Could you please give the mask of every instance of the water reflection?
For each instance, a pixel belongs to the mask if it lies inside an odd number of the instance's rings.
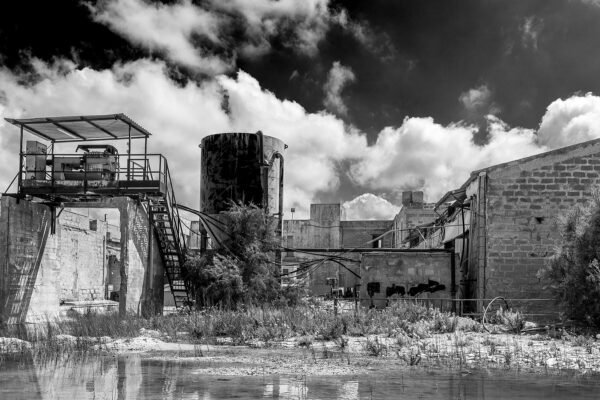
[[[583,398],[596,399],[600,385],[594,377],[558,375],[538,375],[497,371],[469,373],[464,374],[422,370],[409,370],[387,371],[355,376],[333,377],[273,376],[233,377],[205,375],[207,366],[185,360],[169,361],[143,358],[134,355],[114,357],[97,357],[86,360],[58,360],[42,362],[27,358],[3,362],[0,366],[0,399],[200,399],[207,400],[230,399],[336,399],[354,400],[363,399],[506,399],[544,399]]]

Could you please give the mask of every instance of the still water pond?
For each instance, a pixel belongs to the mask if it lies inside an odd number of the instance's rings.
[[[0,366],[0,399],[200,399],[206,400],[229,399],[462,399],[600,399],[600,381],[595,376],[556,374],[538,374],[509,372],[496,370],[465,373],[455,373],[422,369],[373,372],[362,375],[325,377],[279,376],[255,376],[235,377],[206,375],[206,367],[190,361],[149,359],[138,356],[101,357],[83,361],[65,361],[38,363],[32,360],[4,361]]]

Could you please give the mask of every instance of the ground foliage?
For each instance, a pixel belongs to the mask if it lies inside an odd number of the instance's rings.
[[[219,218],[223,233],[223,244],[216,249],[207,251],[204,255],[189,258],[185,265],[189,281],[198,307],[209,307],[214,306],[230,309],[245,305],[281,302],[287,305],[296,302],[298,293],[281,286],[279,280],[279,269],[274,256],[280,248],[274,231],[275,221],[260,208],[253,205],[232,204],[229,210],[220,214]]]
[[[561,308],[566,318],[574,320],[600,329],[600,189],[594,188],[592,201],[588,204],[575,208],[558,218],[558,226],[561,237],[560,243],[554,255],[546,266],[538,272],[538,277],[547,283],[546,287],[551,289]]]

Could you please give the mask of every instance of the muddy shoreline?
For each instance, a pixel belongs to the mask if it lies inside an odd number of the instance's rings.
[[[68,352],[77,352],[86,340],[86,354],[111,355],[138,354],[146,359],[167,360],[194,364],[203,374],[237,376],[273,375],[308,376],[355,375],[378,371],[405,369],[437,369],[459,371],[466,373],[476,370],[497,370],[518,371],[547,374],[564,372],[582,374],[600,374],[600,341],[592,339],[585,340],[557,339],[544,334],[495,334],[475,332],[458,332],[432,335],[426,338],[393,338],[376,335],[361,337],[342,337],[335,340],[321,340],[305,336],[267,342],[255,341],[245,345],[232,345],[230,337],[217,338],[213,344],[193,343],[185,339],[185,333],[179,338],[166,337],[157,331],[143,330],[139,336],[131,338],[78,338],[68,335],[59,335],[54,338],[56,347]],[[3,356],[18,357],[20,352],[36,352],[36,344],[12,338],[0,338],[0,349]]]

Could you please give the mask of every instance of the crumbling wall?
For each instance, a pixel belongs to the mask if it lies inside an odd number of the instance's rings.
[[[341,221],[342,248],[371,248],[375,247],[390,248],[393,246],[393,231],[391,233],[393,221],[389,220],[359,220],[355,221]],[[373,241],[380,236],[380,241]],[[379,247],[377,242],[379,242]]]
[[[591,199],[592,186],[600,184],[600,144],[590,144],[540,157],[488,171],[487,185],[483,223],[486,230],[484,262],[479,261],[479,278],[485,282],[481,295],[487,298],[502,296],[509,298],[549,298],[550,294],[536,276],[538,270],[543,267],[553,253],[559,238],[556,222],[557,217],[568,210]],[[526,312],[543,313],[555,310],[554,302],[529,302]],[[480,250],[476,256],[481,260],[482,255]]]
[[[91,221],[87,216],[64,210],[57,221],[56,235],[50,235],[51,211],[47,206],[10,197],[3,197],[0,201],[0,321],[12,324],[37,321],[59,316],[61,302],[95,300],[104,299],[105,285],[109,280],[109,269],[106,262],[107,248],[107,224],[101,221]],[[141,204],[127,198],[115,198],[96,204],[105,208],[118,208],[121,213],[121,228],[120,239],[119,287],[114,289],[119,291],[120,311],[151,314],[162,312],[163,296],[163,276],[164,272],[157,241],[148,222],[148,217]],[[113,254],[115,242],[111,241]]]
[[[435,203],[424,203],[424,195],[422,191],[404,191],[402,194],[402,206],[398,214],[394,217],[393,224],[394,233],[393,236],[393,243],[392,247],[397,248],[407,248],[412,247],[406,241],[409,235],[409,229],[432,222],[437,216],[434,210]]]
[[[50,231],[51,214],[49,207],[29,202],[22,202],[18,204],[15,198],[3,196],[0,201],[0,322],[11,324],[21,323],[25,322],[42,262],[42,257],[47,238]],[[53,312],[53,304],[46,304],[43,309]],[[58,309],[58,300],[54,306]]]
[[[146,212],[140,203],[130,199],[123,199],[127,205],[121,205],[121,230],[122,260],[120,295],[120,313],[132,312],[149,315],[162,313],[164,294],[163,282],[164,268],[159,252],[158,241],[154,234]],[[148,246],[151,241],[152,246]]]
[[[60,289],[59,298],[62,301],[74,300],[79,301],[104,299],[104,287],[107,273],[105,268],[106,264],[105,258],[106,252],[106,222],[94,220],[90,221],[89,217],[65,210],[59,216],[55,235],[50,235],[46,247],[43,260],[44,265],[53,265],[53,268],[43,268],[40,286],[53,279],[45,274],[50,274],[56,278]]]
[[[452,284],[451,253],[447,252],[376,252],[362,254],[360,269],[361,280],[360,293],[361,304],[368,307],[373,306],[379,308],[385,307],[389,302],[399,298],[442,299],[451,299]],[[453,304],[449,301],[431,300],[432,305],[450,310]],[[374,289],[372,299],[369,295],[369,285]]]

